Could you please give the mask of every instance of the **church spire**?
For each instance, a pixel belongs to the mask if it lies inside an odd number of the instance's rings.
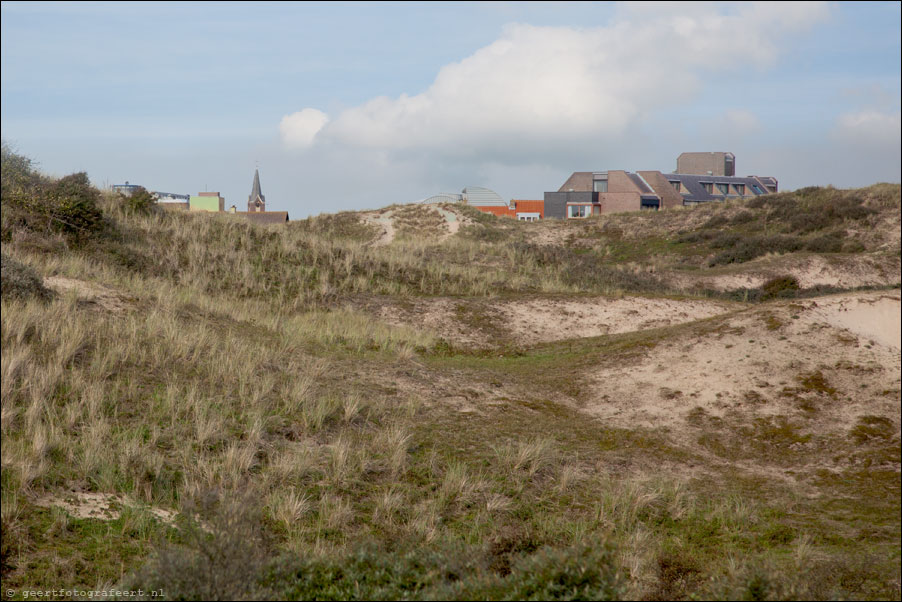
[[[255,169],[255,174],[251,193],[248,200],[248,212],[265,212],[265,198],[261,190],[259,175],[259,171]]]

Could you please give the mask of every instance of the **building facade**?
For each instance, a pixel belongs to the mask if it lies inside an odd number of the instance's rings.
[[[189,210],[194,211],[222,212],[225,208],[225,199],[221,196],[219,192],[199,192],[198,195],[192,195],[189,200]]]
[[[549,218],[578,219],[600,214],[645,210],[659,210],[702,203],[754,197],[778,192],[777,178],[755,176],[737,177],[732,174],[735,168],[735,156],[731,153],[682,153],[677,165],[694,173],[663,173],[659,171],[639,171],[634,173],[622,170],[591,172],[574,172],[556,192],[546,192],[544,196],[544,215]]]
[[[685,152],[680,154],[677,160],[677,167],[675,173],[695,175],[708,175],[732,177],[736,175],[735,154],[728,152]]]

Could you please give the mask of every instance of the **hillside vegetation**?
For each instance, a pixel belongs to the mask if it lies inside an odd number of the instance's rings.
[[[814,188],[749,201],[666,212],[614,215],[577,222],[520,223],[463,207],[394,206],[377,212],[326,214],[281,226],[259,226],[229,215],[160,212],[152,203],[100,193],[82,173],[53,180],[4,145],[2,179],[2,578],[4,591],[110,588],[161,590],[170,599],[898,599],[900,595],[900,371],[898,343],[882,324],[842,322],[846,315],[899,316],[900,186],[885,183],[854,191]]]

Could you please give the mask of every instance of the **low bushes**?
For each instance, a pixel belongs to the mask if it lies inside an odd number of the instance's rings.
[[[52,297],[51,291],[44,287],[41,279],[32,268],[11,258],[5,254],[0,255],[3,264],[0,270],[2,274],[2,295],[3,299],[13,298],[20,299],[35,298],[47,300]]]

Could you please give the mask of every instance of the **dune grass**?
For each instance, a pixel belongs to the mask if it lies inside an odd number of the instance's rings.
[[[740,428],[710,426],[710,446],[682,450],[660,430],[614,428],[577,410],[585,383],[571,368],[644,356],[676,328],[549,344],[511,354],[445,348],[427,330],[389,325],[349,303],[361,295],[481,297],[522,292],[665,292],[656,279],[605,261],[603,252],[543,248],[524,241],[520,226],[478,216],[471,232],[436,245],[415,235],[416,215],[407,216],[409,234],[385,248],[367,245],[375,233],[346,215],[322,216],[279,228],[262,227],[219,216],[133,211],[114,198],[96,198],[103,224],[93,232],[62,233],[33,220],[3,217],[3,253],[42,278],[54,275],[105,286],[122,301],[113,310],[76,293],[2,296],[2,541],[4,589],[51,589],[59,582],[89,590],[112,586],[164,590],[173,599],[477,599],[898,598],[899,478],[882,461],[842,474],[803,475],[819,495],[804,498],[783,482],[762,480],[731,466],[729,458],[775,465],[793,461],[791,449],[776,462],[773,447],[746,445]],[[118,494],[127,502],[116,520],[72,517],[46,501],[83,492]],[[885,458],[899,440],[877,416],[858,424],[842,448]],[[791,423],[761,423],[758,434],[779,444],[794,436]],[[469,409],[435,402],[448,389],[470,400]],[[178,511],[175,522],[159,520],[148,508]],[[808,374],[808,387],[828,386]],[[715,322],[679,328],[717,328]],[[31,190],[26,177],[16,190]]]

